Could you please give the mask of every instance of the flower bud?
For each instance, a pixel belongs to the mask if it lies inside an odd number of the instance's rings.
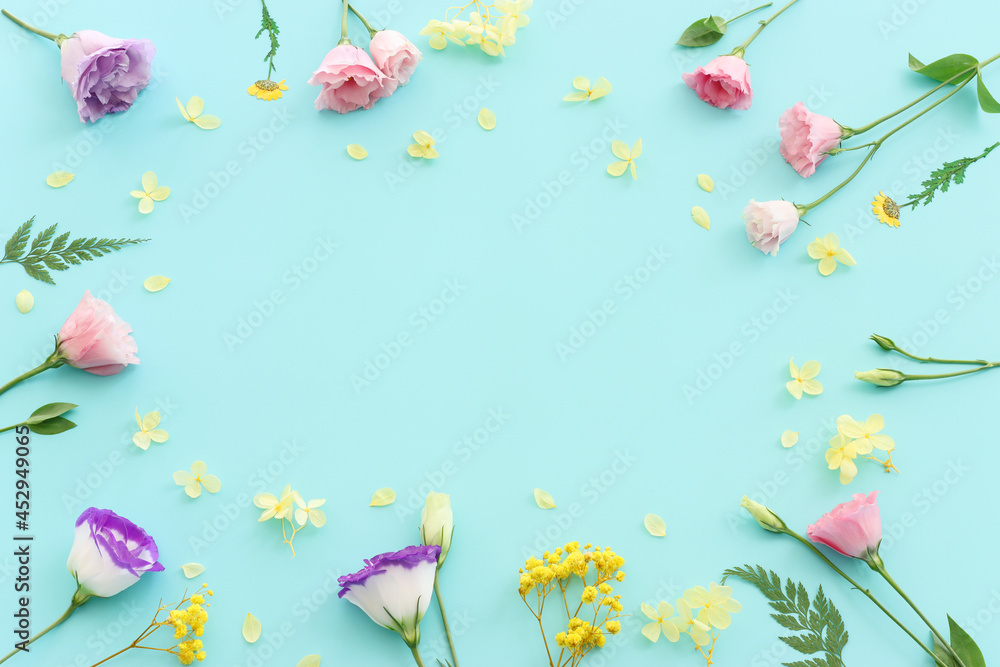
[[[876,369],[867,371],[855,373],[856,379],[870,383],[878,386],[887,387],[895,386],[902,383],[906,380],[906,376],[900,371],[892,369]]]
[[[873,334],[870,339],[877,343],[883,350],[890,351],[898,350],[898,348],[894,342],[890,339],[886,337],[877,334]]]
[[[744,495],[741,504],[758,523],[763,528],[771,532],[784,532],[787,527],[785,523],[770,510],[766,507],[750,499],[748,496]]]
[[[440,546],[441,550],[438,562],[438,568],[444,563],[451,546],[453,531],[453,517],[449,494],[432,492],[428,494],[421,516],[421,536],[423,544],[429,546]]]

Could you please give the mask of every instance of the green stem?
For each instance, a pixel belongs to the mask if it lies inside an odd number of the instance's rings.
[[[915,380],[940,379],[959,376],[974,373],[993,368],[1000,365],[1000,362],[992,362],[976,368],[952,373],[921,375],[912,375],[904,374],[904,381]]]
[[[868,153],[855,171],[846,179],[821,198],[809,204],[797,207],[802,211],[802,215],[821,204],[851,182],[874,155],[884,142],[897,132],[916,120],[960,91],[971,79],[971,77],[956,86],[952,91],[906,121],[894,128],[874,142]]]
[[[411,652],[416,663],[420,667],[425,667],[421,657],[418,649],[416,645],[414,645],[409,648],[411,648]],[[345,0],[345,5],[347,1]]]
[[[957,667],[964,667],[964,663],[950,644],[916,605],[906,594],[897,583],[890,575],[886,569],[882,560],[876,556],[870,564],[872,568],[876,570],[916,613],[929,628],[939,644],[944,647],[956,662]]]
[[[440,591],[438,579],[439,569],[435,572],[434,586],[434,590],[438,603],[452,658],[452,667],[458,667],[456,651]]]
[[[799,0],[792,0],[766,20],[760,21],[760,25],[756,31],[744,42],[733,50],[730,54],[738,57],[743,58],[746,49],[766,27],[785,11]]]
[[[79,603],[75,595],[73,600],[67,610],[54,622],[26,641],[28,646],[62,623],[80,606],[87,600]],[[23,651],[17,648],[0,659],[1,664],[16,654]]]
[[[348,37],[348,15],[349,5],[348,0],[342,0],[343,4],[341,30],[341,38],[338,43],[338,45],[350,45],[351,43]]]
[[[859,150],[863,148],[867,148],[873,146],[876,142],[870,142],[865,144],[861,144],[856,146],[844,148],[840,147],[835,148],[827,152],[828,155],[836,155],[841,153],[850,151]]]
[[[857,590],[866,596],[902,630],[942,667],[949,667],[927,646],[883,605],[868,589],[864,588],[838,567],[810,541],[786,527],[782,532],[794,538],[806,546],[822,559],[826,564],[847,581]]]
[[[17,424],[0,429],[0,433],[6,432],[12,430],[21,426],[25,424],[23,422],[18,424]]]
[[[38,35],[54,42],[59,46],[61,42],[68,38],[66,35],[62,34],[57,35],[53,33],[39,29],[27,23],[16,17],[4,9],[0,11],[5,16],[18,25]]]
[[[349,4],[350,11],[354,13],[356,17],[360,20],[368,31],[370,37],[374,37],[377,31],[371,25],[359,11],[351,4]]]
[[[59,353],[58,348],[53,354],[48,357],[41,365],[13,379],[0,387],[0,394],[2,394],[17,384],[23,381],[41,373],[48,369],[57,367],[63,365],[64,361],[57,356]]]
[[[920,362],[950,364],[973,365],[985,365],[998,362],[988,362],[982,359],[974,360],[960,360],[942,359],[931,357],[919,357],[897,347],[895,350],[902,355]]]
[[[272,54],[268,59],[269,64],[267,78],[270,81],[271,75],[274,70],[273,60],[274,56]],[[269,13],[267,9],[265,0],[261,0],[263,9],[264,16],[269,19]],[[269,38],[272,38],[271,31],[268,27]]]
[[[768,3],[747,11],[725,22],[727,25],[734,22],[743,17],[764,8],[771,6],[774,2],[768,2]]]

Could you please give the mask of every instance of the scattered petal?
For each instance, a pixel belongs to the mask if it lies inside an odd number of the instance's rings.
[[[34,303],[34,297],[28,290],[21,290],[16,296],[15,301],[17,309],[23,314],[25,314],[32,310]]]
[[[710,218],[705,209],[699,206],[693,206],[691,212],[692,218],[697,224],[707,230],[710,230]]]
[[[243,622],[242,631],[243,636],[247,642],[252,643],[256,642],[260,637],[262,629],[259,619],[249,612]]]
[[[161,275],[153,275],[146,279],[143,284],[145,289],[150,292],[157,292],[163,290],[171,281],[171,279]]]
[[[800,433],[789,430],[783,432],[781,439],[781,443],[784,448],[789,448],[795,445],[798,442],[799,434]]]
[[[65,186],[75,178],[75,174],[65,171],[56,171],[47,176],[46,183],[53,188],[59,188]]]
[[[349,156],[356,160],[361,160],[365,159],[368,155],[367,151],[359,144],[349,144],[346,148],[347,152]]]
[[[193,119],[194,124],[200,128],[206,130],[210,130],[218,128],[221,124],[221,119],[215,115],[205,114]]]
[[[714,183],[713,179],[709,176],[705,174],[699,174],[697,178],[698,185],[706,192],[712,192],[714,189]]]
[[[478,114],[478,121],[482,128],[489,131],[496,127],[496,116],[490,109],[483,107]]]
[[[534,495],[535,501],[539,508],[544,509],[554,509],[556,505],[551,495],[539,488],[534,488]]]
[[[305,657],[297,663],[296,667],[320,667],[320,661],[321,659],[319,655],[313,654]]]
[[[205,568],[201,563],[193,563],[188,563],[181,566],[182,571],[185,577],[189,579],[196,577],[205,572]]]
[[[371,499],[370,507],[376,507],[385,506],[393,503],[396,499],[396,492],[391,488],[385,487],[375,491]]]
[[[652,535],[656,537],[665,537],[666,533],[666,527],[665,520],[661,517],[652,513],[648,513],[644,519],[644,525],[647,531]]]

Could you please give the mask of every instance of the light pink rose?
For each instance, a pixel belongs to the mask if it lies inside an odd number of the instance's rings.
[[[91,373],[104,376],[117,374],[130,364],[139,364],[136,344],[131,336],[132,328],[117,315],[109,304],[92,296],[88,289],[77,307],[64,324],[57,335],[57,353],[64,363]]]
[[[699,98],[711,105],[721,109],[731,108],[739,110],[748,110],[752,102],[752,91],[748,66],[742,58],[730,55],[716,57],[705,66],[696,68],[695,73],[683,73],[683,80],[686,85],[694,90]]]
[[[421,52],[399,32],[392,30],[380,30],[372,37],[369,47],[373,61],[387,78],[386,86],[394,90],[397,85],[406,85],[422,57]]]
[[[867,496],[863,494],[853,494],[853,500],[836,506],[833,510],[822,517],[814,524],[808,527],[807,534],[813,542],[826,545],[842,554],[852,558],[868,560],[877,557],[878,547],[882,537],[882,533],[879,508],[877,502],[878,491],[873,491]]]
[[[342,44],[331,50],[309,80],[308,85],[321,85],[322,89],[315,101],[315,106],[318,110],[331,109],[343,114],[361,108],[370,109],[377,100],[390,94],[394,88],[387,90],[386,85],[387,78],[376,66],[366,51],[351,44]]]
[[[799,221],[800,212],[794,203],[781,200],[776,201],[760,202],[751,199],[750,203],[746,206],[743,213],[748,239],[752,245],[766,254],[776,255],[779,249],[780,244],[789,238],[796,229]]]
[[[780,153],[802,177],[808,177],[814,174],[817,166],[828,157],[826,153],[839,145],[844,137],[844,129],[831,118],[809,111],[800,101],[782,114],[779,120],[779,128],[781,136]]]
[[[134,103],[139,92],[148,85],[151,77],[151,62],[156,51],[152,42],[146,39],[117,39],[92,30],[80,30],[61,43],[61,72],[77,105],[81,122],[96,121],[108,113],[126,110]]]

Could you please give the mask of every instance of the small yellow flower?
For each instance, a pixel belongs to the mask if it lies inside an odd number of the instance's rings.
[[[162,417],[158,411],[153,411],[140,418],[137,408],[135,411],[135,418],[140,430],[133,435],[133,444],[146,451],[152,442],[162,443],[168,440],[168,433],[164,430],[157,428]]]
[[[255,495],[253,499],[254,506],[264,510],[258,521],[265,521],[272,518],[282,520],[288,517],[292,511],[294,503],[294,496],[292,491],[290,485],[286,485],[279,498],[270,493],[260,493]]]
[[[840,470],[840,482],[845,485],[850,483],[858,471],[854,460],[857,455],[857,449],[854,442],[848,440],[842,433],[838,433],[830,441],[830,446],[825,455],[830,470]]]
[[[678,642],[681,631],[674,619],[674,607],[666,601],[660,601],[655,609],[645,602],[641,606],[642,613],[654,621],[645,625],[640,632],[651,642],[657,642],[662,633],[670,642]]]
[[[873,212],[877,217],[879,221],[893,227],[899,227],[900,208],[892,198],[884,195],[882,191],[879,191],[879,195],[875,197],[874,201],[872,202]]]
[[[431,159],[439,157],[439,153],[433,147],[436,143],[433,137],[428,133],[424,131],[418,131],[413,134],[413,138],[416,143],[409,145],[407,151],[411,156],[420,158]]]
[[[508,45],[513,42],[508,31],[508,38],[504,38],[502,26],[492,24],[477,12],[470,13],[470,20],[465,29],[467,36],[466,44],[479,44],[482,51],[492,56],[504,55],[504,44]]]
[[[221,120],[216,116],[202,113],[204,106],[204,101],[199,96],[192,96],[186,106],[182,105],[179,99],[174,98],[182,115],[185,119],[193,123],[201,129],[210,130],[218,128],[221,124]]]
[[[731,597],[732,593],[732,588],[728,586],[721,586],[712,582],[707,590],[701,586],[696,586],[685,591],[683,598],[692,608],[699,610],[699,618],[703,614],[709,625],[720,630],[728,628],[731,622],[730,614],[739,612],[742,608],[740,603]]]
[[[142,178],[143,191],[133,190],[130,195],[140,200],[138,207],[140,213],[147,214],[153,211],[155,201],[164,201],[170,194],[170,188],[165,186],[158,186],[158,181],[155,173],[151,171],[146,171]]]
[[[275,100],[282,97],[282,91],[290,89],[285,83],[284,79],[277,83],[268,79],[264,80],[258,80],[247,89],[248,94],[262,100],[269,101]]]
[[[176,484],[183,486],[185,491],[189,497],[196,498],[200,496],[202,487],[210,493],[217,493],[221,488],[221,481],[214,475],[207,474],[207,465],[202,461],[198,460],[193,463],[190,469],[190,473],[182,470],[177,471],[173,474],[173,478]]]
[[[631,171],[634,180],[637,180],[635,159],[641,155],[642,149],[642,140],[638,139],[630,151],[627,144],[619,140],[614,140],[612,144],[612,153],[622,161],[614,162],[607,167],[607,172],[613,176],[617,177],[622,175],[628,167]]]
[[[447,45],[448,41],[461,45],[465,44],[461,40],[465,38],[464,28],[460,25],[456,27],[455,22],[447,22],[431,19],[425,27],[418,33],[426,36],[431,35],[429,42],[430,46],[436,50],[443,50]]]
[[[531,20],[525,12],[533,6],[533,0],[494,0],[494,7],[504,13],[503,22],[505,33],[509,27],[512,33],[518,28],[527,26]]]
[[[311,500],[307,503],[297,491],[292,492],[293,499],[297,507],[294,511],[294,517],[296,522],[301,526],[305,525],[307,522],[318,528],[325,525],[326,519],[325,513],[319,509],[326,501],[325,499],[317,499]]]
[[[884,428],[884,418],[878,414],[873,414],[863,423],[858,422],[848,415],[843,415],[837,418],[838,432],[851,439],[860,454],[865,455],[871,453],[874,447],[889,453],[895,449],[894,440],[890,436],[878,433]]]
[[[823,386],[819,381],[814,379],[819,373],[821,368],[820,362],[812,361],[807,362],[802,366],[801,370],[794,364],[794,360],[790,360],[789,368],[792,379],[786,383],[786,387],[790,394],[797,399],[801,399],[803,392],[812,395],[817,395],[823,392]]]
[[[807,252],[811,258],[820,260],[818,265],[819,271],[824,277],[833,273],[836,268],[838,261],[847,266],[853,266],[857,263],[852,256],[840,246],[839,238],[833,233],[829,233],[822,240],[818,237],[808,245]]]
[[[587,77],[576,77],[573,81],[573,86],[577,91],[566,95],[562,101],[580,101],[597,99],[606,95],[612,92],[612,87],[609,81],[605,77],[600,77],[592,87],[591,82]]]

